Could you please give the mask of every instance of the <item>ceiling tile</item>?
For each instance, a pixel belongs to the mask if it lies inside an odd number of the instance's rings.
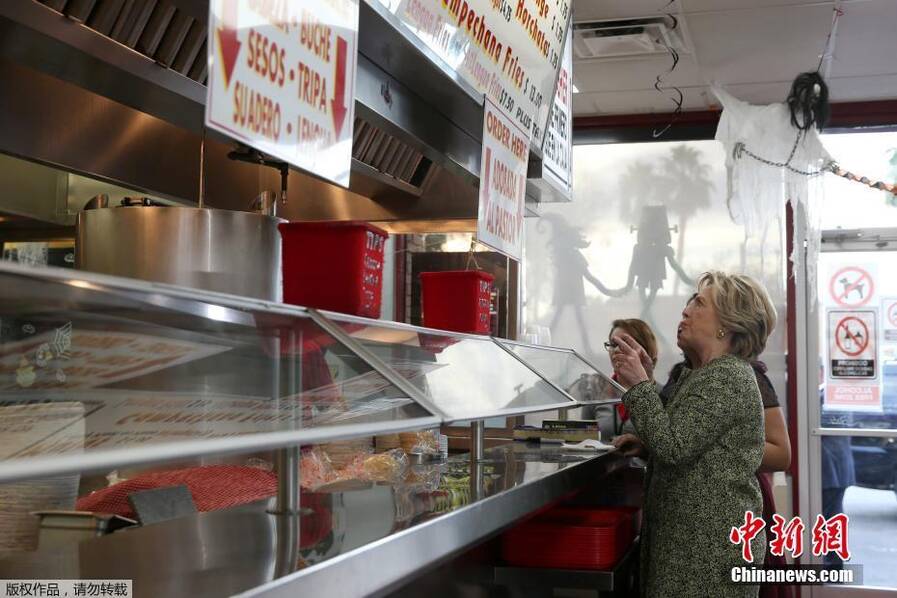
[[[831,64],[830,76],[853,76],[897,73],[897,0],[874,0],[850,5],[844,7],[844,14],[839,21],[834,43],[834,58]]]
[[[816,68],[830,29],[834,2],[811,0],[679,0],[669,8],[682,14],[681,24],[695,51],[684,53],[675,73],[664,76],[667,83],[679,86],[685,93],[685,109],[704,109],[713,102],[708,96],[707,84],[712,81],[724,84],[735,95],[749,102],[763,104],[783,101],[794,78],[801,72]],[[841,0],[844,15],[839,22],[829,80],[833,101],[855,101],[897,98],[897,0]],[[574,63],[574,80],[582,93],[574,96],[574,113],[578,115],[653,112],[670,112],[671,102],[653,89],[655,77],[669,67],[669,58],[664,54]],[[605,19],[649,16],[661,13],[665,1],[620,0],[576,0],[575,19]]]

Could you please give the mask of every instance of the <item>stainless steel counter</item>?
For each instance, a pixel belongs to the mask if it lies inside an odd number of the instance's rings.
[[[498,533],[526,515],[626,465],[627,460],[613,453],[598,455],[565,452],[558,448],[515,443],[488,451],[486,461],[472,468],[466,455],[449,458],[448,462],[414,466],[415,481],[394,485],[357,484],[315,493],[301,493],[303,515],[295,517],[268,514],[268,501],[124,531],[60,549],[39,551],[0,561],[0,578],[71,579],[110,578],[133,579],[135,596],[293,596],[299,591],[310,596],[378,595],[394,590],[423,571]]]

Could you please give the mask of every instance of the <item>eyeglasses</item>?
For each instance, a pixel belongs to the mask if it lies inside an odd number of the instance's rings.
[[[615,342],[604,342],[603,344],[606,351],[610,352],[614,351],[619,348],[619,345]]]

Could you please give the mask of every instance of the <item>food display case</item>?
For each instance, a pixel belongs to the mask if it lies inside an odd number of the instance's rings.
[[[432,430],[446,423],[569,408],[595,397],[575,397],[574,387],[582,377],[605,377],[572,352],[330,313],[230,295],[53,268],[32,268],[0,264],[0,409],[4,410],[0,465],[0,525],[7,533],[0,550],[0,576],[5,578],[66,579],[131,578],[136,596],[287,595],[299,591],[320,595],[379,594],[396,589],[422,570],[486,539],[529,514],[626,464],[614,453],[588,454],[515,442],[485,452],[412,459],[396,448],[377,454],[372,439]],[[146,490],[137,481],[155,480],[158,486],[188,486],[196,512],[151,522],[118,507],[127,502],[138,512],[131,490]],[[360,451],[325,466],[332,475],[319,477],[317,459],[327,452]],[[610,391],[601,400],[617,400]]]

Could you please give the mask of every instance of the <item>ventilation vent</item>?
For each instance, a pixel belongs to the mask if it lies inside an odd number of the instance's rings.
[[[354,125],[352,154],[353,158],[369,166],[382,174],[417,188],[421,187],[432,164],[430,160],[410,146],[360,118],[356,118]]]
[[[196,18],[199,13],[189,14],[168,0],[37,0],[41,3],[73,20],[146,56],[162,66],[169,68],[204,85],[207,81],[206,37],[207,25],[205,19]],[[419,192],[434,163],[414,148],[361,119],[355,119],[352,157],[380,174],[379,180],[408,192]]]
[[[667,46],[683,52],[684,45],[679,35],[679,30],[671,31],[669,18],[659,16],[648,18],[591,22],[574,24],[574,56],[577,60],[596,59],[627,56],[635,56],[667,52]]]
[[[205,85],[207,77],[206,41],[207,27],[206,21],[197,19],[166,0],[39,0],[45,5],[99,33],[108,37],[150,58],[160,64]]]

